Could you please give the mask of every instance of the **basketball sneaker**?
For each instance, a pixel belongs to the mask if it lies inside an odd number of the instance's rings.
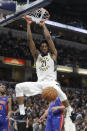
[[[71,116],[70,117],[73,123],[76,121],[77,113],[75,112],[71,112]]]
[[[20,122],[25,122],[27,119],[27,114],[23,115],[20,115],[20,113],[17,115],[15,115],[11,118],[15,121]]]
[[[15,114],[14,112],[14,116],[12,118],[16,121],[21,122],[25,122],[27,119],[31,114],[31,112],[26,109],[28,108],[25,108],[25,115],[20,115],[20,112],[18,110]]]

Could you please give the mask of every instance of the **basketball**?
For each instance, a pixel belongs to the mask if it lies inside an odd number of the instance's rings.
[[[48,87],[42,91],[42,96],[41,94],[42,99],[47,100],[45,101],[50,102],[56,99],[58,95],[58,93],[56,89],[52,87]]]

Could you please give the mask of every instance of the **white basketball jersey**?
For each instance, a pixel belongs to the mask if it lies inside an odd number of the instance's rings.
[[[43,80],[49,81],[47,80],[52,81],[56,80],[56,71],[54,71],[54,61],[51,57],[49,53],[47,53],[49,54],[43,57],[42,57],[40,53],[39,55],[36,62],[36,69],[37,73],[38,81],[45,81]]]

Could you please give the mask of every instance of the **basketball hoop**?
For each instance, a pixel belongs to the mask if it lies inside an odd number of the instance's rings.
[[[32,10],[34,18],[33,18],[35,21],[36,14],[35,16],[34,13],[35,12],[34,9],[42,8],[43,7],[51,3],[53,1],[51,0],[36,0],[30,1],[32,0],[26,0],[26,4],[22,5],[18,5],[16,1],[17,0],[12,1],[14,0],[7,0],[3,1],[5,0],[0,0],[1,1],[5,4],[7,8],[5,10],[5,7],[0,6],[0,13],[4,14],[3,18],[1,15],[0,18],[0,26],[4,26],[10,23],[23,17],[25,16],[23,15],[26,15],[30,13],[31,13]],[[42,13],[35,13],[40,15],[39,17],[38,18],[40,19],[38,20],[36,18],[36,21],[39,21],[41,19],[40,16],[42,16],[44,16],[39,14],[43,14]],[[7,5],[7,1],[11,1],[11,4],[10,2],[8,7]],[[46,20],[46,16],[44,19],[43,17],[43,21]],[[43,11],[40,11],[41,10],[43,9],[39,9],[39,11],[41,12]],[[12,2],[14,6],[14,7],[13,9]],[[50,13],[45,13],[48,14],[49,14]],[[48,16],[50,15],[46,15]]]
[[[24,18],[28,21],[32,21],[38,23],[43,22],[49,19],[50,15],[48,11],[43,8],[42,8],[29,12],[29,14],[24,16]]]

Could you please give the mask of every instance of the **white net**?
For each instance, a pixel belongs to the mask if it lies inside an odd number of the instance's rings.
[[[44,21],[48,20],[50,15],[49,16],[49,12],[43,8],[39,8],[41,9],[34,10],[29,12],[29,14],[25,16],[25,19],[35,21],[33,22],[39,23],[40,21]]]

